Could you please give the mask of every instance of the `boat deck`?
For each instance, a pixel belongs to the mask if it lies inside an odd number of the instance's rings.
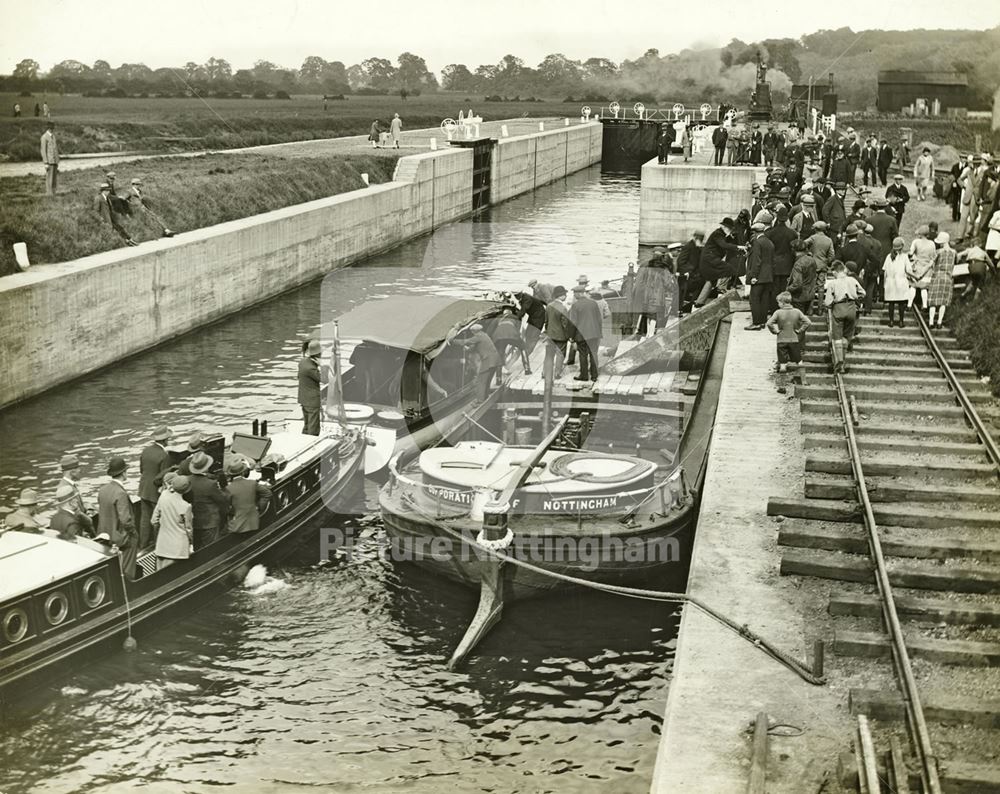
[[[593,383],[573,380],[579,372],[579,355],[576,364],[567,366],[553,384],[553,400],[566,399],[588,399],[600,396],[626,397],[631,402],[637,402],[654,407],[686,409],[697,389],[699,374],[678,369],[682,354],[678,351],[660,364],[659,372],[622,375],[599,374],[597,381]],[[544,360],[544,343],[540,341],[529,358],[531,373],[526,375],[519,356],[509,355],[506,369],[510,374],[507,380],[508,393],[515,400],[542,396],[544,392],[543,364]],[[616,357],[636,346],[640,341],[620,340],[616,352]],[[610,359],[606,348],[602,347],[598,362],[601,369]]]

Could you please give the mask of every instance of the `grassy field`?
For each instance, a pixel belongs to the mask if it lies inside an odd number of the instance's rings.
[[[215,154],[188,158],[157,158],[115,165],[119,194],[127,194],[128,181],[135,175],[144,180],[144,193],[154,201],[153,209],[174,232],[184,232],[364,187],[360,174],[366,171],[372,184],[391,181],[396,159],[386,156],[344,156],[288,159],[257,154]],[[25,241],[33,264],[65,261],[124,246],[123,240],[94,212],[93,203],[105,169],[91,168],[60,173],[59,192],[54,198],[45,196],[38,176],[0,179],[0,276],[14,272],[13,242]],[[125,218],[123,224],[137,242],[160,237],[160,228],[143,213]]]
[[[387,127],[394,113],[399,112],[406,129],[438,126],[444,118],[456,118],[460,110],[467,113],[470,107],[487,121],[521,117],[579,116],[580,105],[557,102],[521,102],[485,103],[482,97],[440,93],[411,97],[404,101],[397,96],[350,96],[346,100],[328,101],[326,111],[321,97],[296,96],[289,100],[167,98],[89,98],[76,95],[46,97],[63,154],[117,151],[169,152],[234,148],[300,140],[367,134],[374,118]],[[0,94],[0,108],[5,109],[0,121],[0,157],[18,161],[39,160],[39,139],[46,120],[30,116],[35,102],[43,97],[19,98],[11,94]],[[15,120],[9,113],[14,101],[19,101],[26,114]]]

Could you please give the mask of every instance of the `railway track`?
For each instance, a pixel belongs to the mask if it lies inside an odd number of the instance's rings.
[[[781,574],[820,580],[827,609],[826,638],[834,654],[827,673],[847,690],[851,711],[859,717],[853,752],[840,760],[841,784],[865,792],[1000,792],[1000,449],[997,444],[1000,406],[977,379],[966,354],[945,331],[930,331],[916,311],[907,317],[906,328],[887,328],[883,311],[864,319],[845,374],[831,374],[827,318],[817,319],[807,335],[805,355],[808,377],[797,389],[806,456],[803,498],[769,500],[768,513],[780,517]]]

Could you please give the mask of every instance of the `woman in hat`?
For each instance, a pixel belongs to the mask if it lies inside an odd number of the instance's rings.
[[[926,308],[928,304],[927,297],[927,289],[930,285],[931,275],[937,252],[934,242],[929,239],[930,229],[925,225],[917,229],[916,236],[911,245],[909,251],[910,266],[907,271],[910,287],[907,306],[911,308],[918,290],[921,295],[921,307]]]
[[[379,145],[381,131],[379,122],[377,119],[372,122],[368,139],[372,144],[372,148],[380,148],[380,143]]]
[[[906,302],[909,298],[910,288],[907,273],[910,263],[908,255],[903,251],[905,241],[900,237],[896,237],[892,243],[892,249],[882,264],[884,297],[888,310],[888,327],[894,327],[894,316],[897,311],[899,315],[898,324],[900,328],[904,327],[904,314]]]
[[[190,480],[186,476],[168,472],[164,479],[164,488],[157,502],[152,519],[153,526],[157,529],[155,553],[157,557],[157,570],[164,568],[179,560],[187,559],[193,551],[193,516],[192,507],[183,497],[191,489]]]
[[[930,285],[928,291],[929,313],[929,325],[933,327],[942,328],[946,308],[950,304],[953,293],[953,272],[956,261],[956,251],[950,247],[950,235],[946,232],[940,232],[935,241],[937,252],[931,275]]]
[[[22,490],[16,502],[16,508],[5,517],[4,522],[7,529],[35,533],[40,532],[43,527],[36,518],[39,501],[38,492],[30,487]]]

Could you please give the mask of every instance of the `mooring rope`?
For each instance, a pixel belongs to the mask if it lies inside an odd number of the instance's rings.
[[[825,676],[816,676],[806,664],[782,650],[745,624],[738,623],[697,598],[684,593],[660,591],[616,585],[593,581],[550,570],[519,559],[504,552],[492,549],[470,540],[466,536],[443,523],[413,503],[413,508],[437,528],[464,543],[477,546],[495,558],[548,577],[596,590],[644,600],[690,604],[752,644],[764,653],[785,666],[807,682],[814,685],[823,685],[827,682]]]

